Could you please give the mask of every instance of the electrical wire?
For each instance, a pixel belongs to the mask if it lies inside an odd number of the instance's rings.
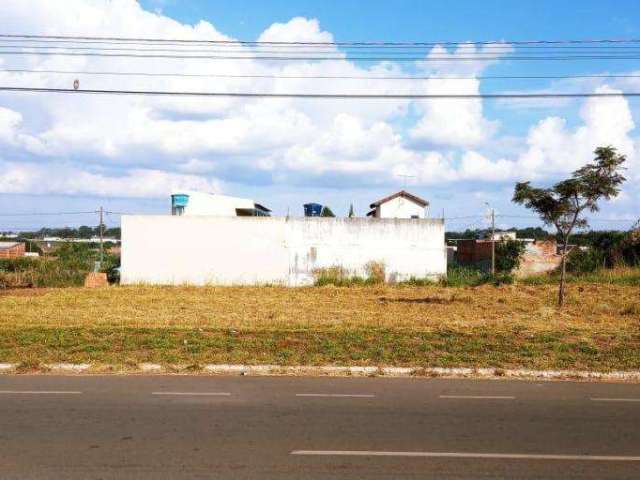
[[[92,214],[98,213],[98,211],[79,211],[81,212],[75,211],[77,212],[50,212],[42,213],[44,212],[32,213],[14,213],[8,214],[0,213],[0,217],[11,217],[34,216],[48,216],[69,215]]]
[[[640,55],[628,56],[595,55],[561,56],[488,56],[484,57],[476,56],[460,56],[450,55],[439,57],[430,56],[424,57],[347,57],[346,55],[327,57],[265,56],[252,56],[244,55],[240,56],[222,55],[190,55],[156,54],[118,53],[90,52],[83,53],[75,52],[54,52],[50,51],[32,52],[12,50],[13,51],[0,51],[0,55],[25,55],[82,57],[123,58],[172,59],[221,60],[242,60],[293,61],[346,61],[379,62],[387,61],[392,62],[471,62],[501,60],[530,61],[566,61],[589,60],[640,60]]]
[[[87,36],[53,35],[14,34],[0,34],[0,38],[23,39],[55,40],[92,41],[127,42],[132,41],[150,43],[163,43],[192,44],[196,43],[218,45],[236,44],[241,45],[319,45],[342,46],[427,46],[446,45],[566,45],[579,45],[602,44],[606,45],[632,43],[640,43],[640,39],[631,38],[625,39],[591,39],[569,40],[536,40],[514,41],[501,40],[479,41],[441,41],[437,42],[431,41],[398,41],[394,42],[384,41],[341,41],[337,42],[269,41],[223,40],[177,39],[169,39],[142,37],[119,37],[115,36],[109,37]]]
[[[502,76],[498,75],[460,76],[359,76],[337,75],[318,75],[308,76],[296,75],[226,74],[214,74],[146,72],[86,71],[50,70],[9,68],[7,69],[0,69],[0,73],[53,74],[112,76],[172,77],[220,78],[259,79],[342,79],[365,80],[507,80],[520,79],[524,80],[551,79],[623,79],[640,78],[640,75],[609,74],[593,75],[530,75]]]
[[[244,53],[235,49],[228,49],[233,46],[222,47],[212,47],[196,49],[172,48],[174,45],[159,48],[155,45],[147,45],[155,48],[122,47],[122,43],[115,47],[108,46],[46,45],[18,45],[14,43],[8,44],[0,42],[0,48],[9,49],[48,50],[103,51],[146,52],[146,53],[161,52],[194,53]],[[528,51],[523,47],[518,47],[519,51],[524,50],[522,54],[530,55],[539,53],[590,54],[613,55],[611,56],[633,53],[637,54],[640,50],[640,46],[613,47],[574,47],[570,48],[564,47],[537,47]],[[246,53],[297,54],[335,54],[348,52],[325,48],[321,49],[316,48],[309,50],[294,49],[290,50],[281,50],[288,47],[273,46],[267,47],[262,46],[250,47],[240,46]],[[499,48],[484,48],[479,51],[465,52],[466,55],[482,56],[502,54],[507,55],[516,52],[511,46],[504,46]],[[367,47],[367,49],[359,49],[356,53],[374,53],[387,55],[387,48],[373,47]],[[394,50],[392,55],[416,55],[416,50],[402,51]],[[452,56],[447,52],[433,54],[425,49],[425,53],[435,57],[442,56]]]
[[[75,94],[116,95],[178,96],[209,97],[275,98],[339,99],[421,99],[425,100],[444,99],[516,99],[539,98],[603,98],[626,97],[640,97],[640,92],[602,92],[580,93],[527,93],[481,94],[349,94],[311,93],[273,93],[251,92],[208,92],[182,91],[99,89],[84,89],[36,87],[0,86],[0,92],[61,93]]]

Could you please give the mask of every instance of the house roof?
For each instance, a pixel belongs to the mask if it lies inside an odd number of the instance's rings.
[[[374,202],[370,206],[371,209],[376,208],[382,204],[394,199],[400,197],[406,198],[423,207],[429,206],[429,202],[408,192],[404,190],[400,191],[388,196]]]
[[[261,210],[265,212],[271,212],[271,209],[268,208],[258,203],[254,203],[255,208],[259,210]]]

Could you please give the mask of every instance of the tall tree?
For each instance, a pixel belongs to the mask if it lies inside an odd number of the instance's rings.
[[[350,207],[348,215],[348,218],[353,218],[355,215],[353,204],[351,204]]]
[[[535,211],[546,225],[555,226],[562,244],[561,272],[558,296],[558,303],[560,307],[564,304],[565,292],[566,262],[570,237],[574,229],[587,227],[589,222],[582,216],[585,211],[595,212],[599,210],[598,201],[602,199],[609,199],[617,196],[620,191],[620,186],[626,179],[621,173],[626,157],[618,153],[613,146],[596,148],[594,161],[573,172],[571,177],[556,184],[549,188],[539,188],[531,186],[529,181],[516,183],[513,201]]]

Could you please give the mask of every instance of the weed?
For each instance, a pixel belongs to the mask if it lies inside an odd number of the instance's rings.
[[[375,261],[369,261],[365,267],[367,274],[367,279],[368,283],[373,284],[380,284],[385,282],[386,278],[385,265],[383,262]]]

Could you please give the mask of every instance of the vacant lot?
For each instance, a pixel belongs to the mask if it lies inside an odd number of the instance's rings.
[[[45,289],[27,293],[15,291],[0,293],[0,361],[23,362],[25,366],[62,361],[126,364],[148,361],[197,365],[210,362],[245,363],[450,366],[604,369],[640,369],[640,293],[637,286],[572,284],[566,308],[559,312],[555,307],[556,287],[548,285],[518,285],[457,288],[396,286],[283,288],[279,287],[213,287],[209,288],[113,287],[95,290],[75,289]]]

